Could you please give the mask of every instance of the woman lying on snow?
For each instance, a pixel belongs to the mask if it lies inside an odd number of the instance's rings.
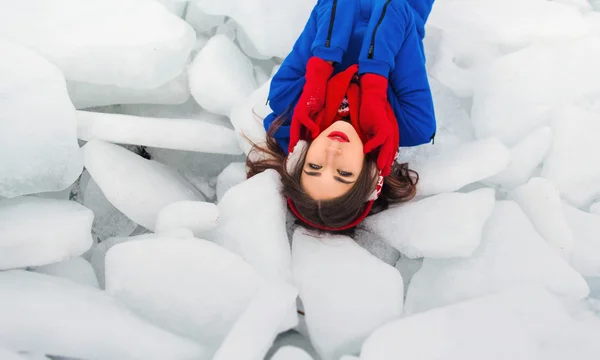
[[[436,124],[432,99],[426,72],[423,44],[424,26],[434,0],[319,0],[298,40],[272,80],[268,101],[273,111],[263,122],[268,134],[266,147],[254,146],[252,151],[261,156],[248,156],[248,178],[270,168],[278,171],[282,178],[283,188],[290,209],[306,226],[332,232],[338,232],[354,228],[369,215],[385,209],[391,204],[411,200],[416,192],[417,173],[394,161],[399,147],[414,146],[430,142],[435,136]]]

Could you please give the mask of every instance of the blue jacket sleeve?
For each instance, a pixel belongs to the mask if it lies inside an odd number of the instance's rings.
[[[268,101],[273,112],[264,119],[264,126],[267,131],[272,123],[281,115],[286,114],[286,120],[274,136],[282,148],[286,151],[289,140],[289,125],[294,108],[299,98],[305,83],[306,65],[311,56],[317,56],[325,60],[340,63],[347,48],[351,37],[354,24],[355,8],[355,0],[319,0],[313,9],[303,31],[294,45],[292,50],[284,60],[281,66],[271,81],[270,90]]]
[[[359,58],[359,73],[373,73],[389,78],[388,98],[392,106],[399,126],[400,138],[400,146],[414,146],[430,142],[434,138],[436,130],[436,123],[432,97],[427,76],[422,40],[415,17],[415,11],[406,0],[378,0],[371,16]],[[421,9],[423,15],[428,15],[429,11]],[[426,3],[433,4],[432,0]]]

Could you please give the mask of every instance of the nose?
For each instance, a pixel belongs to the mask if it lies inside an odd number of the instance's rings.
[[[337,144],[338,143],[334,141],[331,145],[327,147],[326,151],[327,155],[327,159],[328,165],[332,163],[335,157],[341,155],[341,150],[339,144]]]

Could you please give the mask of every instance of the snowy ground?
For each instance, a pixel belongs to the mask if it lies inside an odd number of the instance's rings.
[[[426,50],[439,127],[435,144],[403,150],[400,157],[421,174],[418,199],[367,219],[353,239],[341,236],[318,239],[301,228],[294,228],[279,191],[279,177],[270,171],[244,182],[244,155],[250,148],[241,134],[258,141],[265,135],[260,118],[270,111],[265,104],[270,78],[298,35],[316,0],[31,0],[0,3],[0,359],[161,360],[399,360],[598,360],[600,354],[600,102],[600,0],[437,0],[427,26]]]

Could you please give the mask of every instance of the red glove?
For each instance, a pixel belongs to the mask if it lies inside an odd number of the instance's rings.
[[[300,122],[303,126],[307,128],[312,135],[313,139],[317,137],[320,131],[316,117],[324,107],[326,94],[327,83],[333,72],[333,65],[318,57],[314,56],[309,59],[306,66],[305,83],[302,93],[294,110],[292,122]]]
[[[377,167],[382,171],[382,175],[386,176],[390,174],[392,164],[396,156],[399,144],[399,137],[398,126],[392,110],[387,98],[388,79],[382,76],[370,73],[366,73],[360,77],[361,106],[360,104],[359,122],[361,129],[367,140],[364,146],[364,153],[367,154],[378,149],[377,160]]]

